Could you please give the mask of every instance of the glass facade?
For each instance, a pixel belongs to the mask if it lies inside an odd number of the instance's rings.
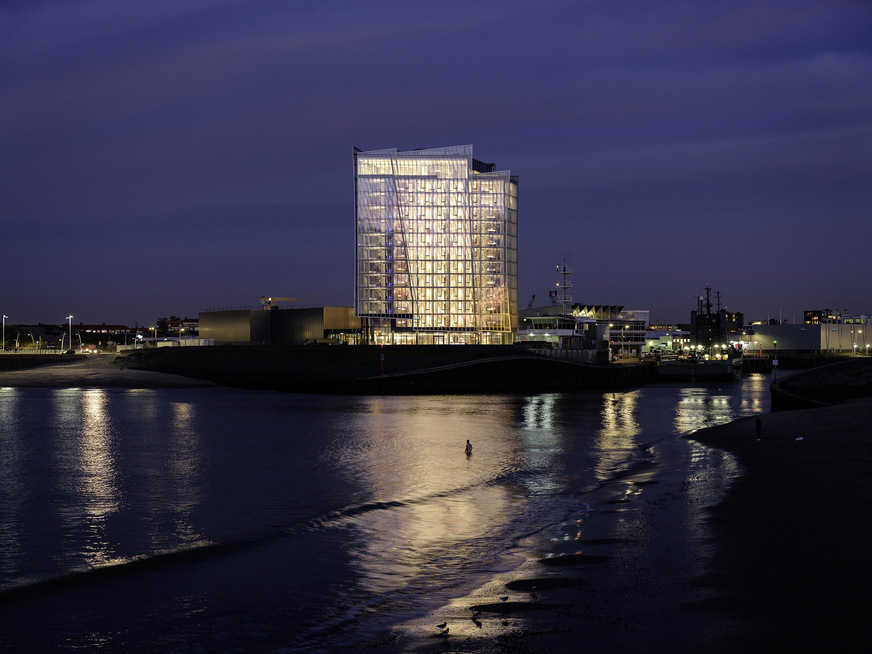
[[[506,171],[496,171],[494,165],[474,160],[471,145],[401,152],[394,149],[354,152],[356,267],[355,313],[363,319],[370,344],[511,344],[517,331],[517,217],[518,179]]]

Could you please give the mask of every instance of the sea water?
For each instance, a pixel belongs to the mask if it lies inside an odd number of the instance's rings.
[[[658,384],[617,392],[585,391],[545,394],[377,397],[308,395],[226,389],[131,390],[117,389],[0,389],[0,646],[9,651],[244,652],[323,651],[379,641],[393,626],[420,617],[519,565],[538,536],[561,524],[580,498],[651,457],[654,447],[682,448],[679,434],[769,410],[768,377],[753,374],[737,384]],[[470,457],[463,451],[468,438],[474,447]]]

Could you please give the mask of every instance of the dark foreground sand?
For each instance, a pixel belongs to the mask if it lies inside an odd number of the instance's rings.
[[[751,627],[750,633],[723,640],[724,651],[752,650],[843,651],[856,648],[858,638],[865,642],[868,622],[867,604],[872,577],[870,511],[872,494],[872,398],[828,407],[762,415],[762,440],[756,441],[753,417],[693,434],[693,438],[736,453],[748,471],[738,480],[723,503],[713,509],[713,519],[719,541],[712,575],[705,580],[719,592],[708,608],[739,617]]]

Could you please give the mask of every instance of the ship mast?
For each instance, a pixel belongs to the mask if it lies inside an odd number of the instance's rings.
[[[565,318],[567,314],[567,307],[572,303],[572,295],[568,292],[572,285],[568,278],[572,271],[571,266],[564,257],[563,266],[557,265],[557,273],[562,276],[562,280],[557,283],[557,287],[559,290],[558,302],[562,305],[562,314]]]

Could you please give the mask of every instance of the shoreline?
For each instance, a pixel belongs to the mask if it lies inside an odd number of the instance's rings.
[[[549,535],[527,552],[528,560],[514,571],[496,575],[490,583],[436,612],[401,628],[400,642],[374,651],[461,652],[675,651],[754,652],[794,648],[800,651],[837,651],[851,647],[865,627],[863,604],[857,601],[872,582],[862,516],[872,500],[872,487],[865,483],[872,470],[872,439],[865,428],[872,416],[872,398],[829,407],[762,415],[763,439],[756,441],[755,415],[675,438],[689,446],[685,480],[677,469],[657,465],[617,475],[602,488],[580,496],[579,513],[564,525],[579,524],[576,534]],[[446,621],[452,635],[440,638],[432,625]]]
[[[549,526],[519,543],[515,552],[526,559],[514,570],[498,573],[482,586],[419,619],[395,626],[395,642],[380,648],[375,642],[366,645],[384,653],[415,651],[434,654],[448,647],[454,652],[479,652],[669,651],[706,651],[726,633],[736,632],[742,627],[730,616],[698,608],[716,594],[714,590],[693,582],[705,573],[703,563],[711,558],[713,546],[710,537],[705,537],[708,507],[726,497],[728,483],[740,474],[734,456],[717,449],[689,442],[677,435],[646,446],[646,460],[622,470],[596,488],[569,496],[576,504],[561,522]],[[450,630],[448,636],[440,636],[435,626],[445,622]]]
[[[454,600],[435,621],[433,615],[409,625],[405,632],[371,645],[375,652],[418,651],[515,652],[596,650],[647,651],[660,647],[675,651],[754,651],[791,647],[829,651],[852,646],[865,622],[857,599],[872,581],[866,554],[866,528],[861,519],[872,500],[872,436],[868,427],[872,414],[872,399],[866,398],[826,407],[762,414],[762,440],[756,440],[755,415],[677,437],[688,448],[680,470],[648,467],[631,470],[608,481],[608,487],[579,495],[579,511],[559,527],[577,531],[532,538],[528,548],[517,548],[527,559],[516,571],[499,575],[469,596]],[[0,373],[0,387],[147,388],[221,388],[220,384],[182,376],[120,367],[112,355],[97,355],[86,360]],[[449,620],[452,636],[436,638],[432,625]],[[800,379],[807,388],[815,388],[811,376]]]
[[[866,630],[861,598],[872,582],[862,518],[872,501],[872,435],[872,398],[863,396],[869,364],[807,372],[790,385],[802,386],[809,398],[822,389],[833,395],[827,380],[836,374],[841,385],[855,386],[847,398],[861,398],[829,406],[755,415],[676,437],[691,447],[687,479],[680,480],[680,467],[628,471],[609,481],[613,490],[624,487],[626,498],[608,498],[597,508],[594,494],[580,496],[595,510],[580,511],[578,534],[568,538],[539,541],[527,550],[528,561],[512,572],[496,575],[488,585],[407,627],[401,651],[503,652],[642,651],[769,651],[773,650],[826,651],[849,649]],[[669,532],[695,532],[697,547],[684,548],[669,537]],[[438,619],[454,626],[451,637],[440,637],[432,630]],[[633,524],[654,535],[642,544],[633,536]],[[756,439],[756,418],[762,421],[761,440]],[[699,559],[691,566],[681,559],[689,555]],[[379,651],[398,652],[397,645]]]
[[[872,469],[872,437],[867,426],[872,418],[872,399],[866,398],[828,407],[796,410],[762,415],[762,440],[756,440],[754,418],[747,418],[691,434],[687,437],[735,453],[747,470],[736,482],[723,502],[712,508],[712,520],[719,542],[711,575],[700,581],[717,591],[717,597],[701,607],[738,618],[750,625],[749,633],[733,635],[722,643],[723,650],[797,647],[803,650],[835,651],[851,647],[865,623],[862,605],[855,599],[863,595],[872,581],[866,544],[867,530],[862,518],[872,500],[872,487],[867,483]]]

